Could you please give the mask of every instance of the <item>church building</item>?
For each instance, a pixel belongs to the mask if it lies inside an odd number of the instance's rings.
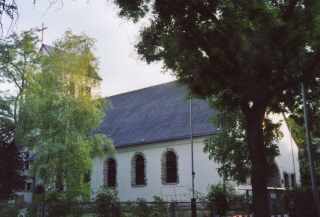
[[[190,201],[192,193],[192,167],[194,167],[194,190],[205,194],[208,185],[220,182],[224,179],[218,175],[217,166],[203,151],[204,146],[203,141],[206,137],[217,134],[220,130],[209,123],[208,119],[217,114],[204,101],[187,99],[187,91],[185,87],[179,87],[173,82],[162,84],[125,93],[109,97],[113,105],[113,109],[107,110],[104,120],[95,133],[103,133],[113,139],[116,149],[116,153],[106,153],[104,160],[96,158],[91,179],[92,187],[95,192],[104,184],[111,189],[116,188],[119,192],[120,201],[135,200],[140,197],[152,202],[154,194],[168,201],[174,200],[179,201]],[[298,155],[298,148],[290,133],[287,123],[282,115],[274,115],[273,120],[283,120],[281,128],[284,136],[278,143],[281,155],[275,159],[275,163],[269,167],[268,187],[290,187],[300,182]],[[250,181],[245,181],[239,186],[229,179],[238,193],[245,193],[245,189],[251,189]]]

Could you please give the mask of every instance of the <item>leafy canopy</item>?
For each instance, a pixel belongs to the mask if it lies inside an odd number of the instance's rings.
[[[27,177],[21,176],[24,172],[24,152],[22,148],[17,146],[16,145],[13,139],[12,131],[9,130],[5,133],[1,133],[0,136],[0,193],[1,191],[0,197],[0,201],[7,201],[11,199],[15,199],[15,195],[17,191],[24,189],[25,179]]]
[[[0,200],[5,200],[14,199],[16,192],[24,188],[25,178],[23,175],[25,167],[24,169],[25,152],[22,145],[24,143],[18,143],[14,138],[16,131],[16,125],[19,120],[20,109],[19,104],[24,98],[23,94],[34,74],[39,68],[39,63],[40,59],[36,47],[38,40],[34,33],[34,29],[29,31],[24,31],[19,34],[14,33],[4,40],[0,40],[0,83],[13,84],[15,91],[0,91],[0,166],[1,164],[0,175]]]
[[[320,55],[320,30],[319,26],[320,4],[319,0],[290,0],[286,1],[268,0],[264,1],[256,0],[244,0],[240,1],[228,0],[191,0],[179,1],[171,0],[167,1],[157,0],[113,0],[120,8],[119,16],[137,21],[144,16],[148,16],[150,22],[140,31],[140,38],[135,47],[142,60],[148,63],[156,61],[163,61],[165,70],[168,70],[177,77],[178,82],[187,86],[192,95],[214,101],[214,107],[220,111],[233,112],[233,108],[239,108],[245,120],[244,127],[246,132],[248,152],[252,167],[251,173],[255,216],[262,217],[269,216],[267,192],[267,173],[263,170],[268,167],[267,148],[264,142],[264,118],[266,113],[273,112],[278,113],[286,110],[288,106],[297,106],[297,92],[292,89],[299,87],[300,82],[304,82],[308,85],[313,82],[318,86]]]
[[[19,121],[18,115],[19,103],[22,99],[23,101],[23,96],[25,89],[30,83],[33,78],[35,73],[39,72],[40,61],[40,57],[36,46],[39,40],[35,33],[36,29],[32,29],[28,31],[22,31],[21,34],[14,33],[5,40],[0,40],[0,83],[5,83],[13,85],[7,88],[15,89],[15,91],[1,91],[1,104],[0,111],[2,116],[0,118],[3,122],[7,122],[12,119],[14,124]]]
[[[222,129],[219,134],[209,137],[204,140],[204,152],[209,154],[209,159],[211,159],[219,165],[217,169],[220,176],[231,177],[240,184],[249,177],[251,177],[251,172],[252,164],[249,157],[249,153],[247,143],[248,143],[245,128],[245,119],[238,109],[233,112],[220,111],[217,115],[210,118],[209,122],[213,124],[216,127]],[[274,158],[280,155],[279,149],[276,143],[276,141],[280,139],[284,136],[280,130],[281,123],[273,123],[271,119],[265,118],[264,121],[264,143],[267,153],[266,153],[268,164],[271,165],[274,163]]]
[[[94,91],[99,88],[101,80],[97,73],[98,69],[98,59],[93,55],[94,45],[94,40],[83,33],[75,36],[71,31],[67,31],[63,37],[55,42],[54,47],[47,56],[43,54],[41,65],[41,73],[35,74],[31,85],[29,85],[24,94],[24,99],[21,103],[21,115],[17,130],[16,138],[32,149],[36,156],[31,169],[32,174],[38,174],[46,188],[67,189],[68,197],[81,196],[88,199],[90,192],[90,183],[84,178],[90,175],[92,169],[94,156],[103,156],[104,151],[113,151],[113,142],[105,135],[92,133],[102,120],[106,109],[110,104],[107,100],[99,99],[99,93]]]

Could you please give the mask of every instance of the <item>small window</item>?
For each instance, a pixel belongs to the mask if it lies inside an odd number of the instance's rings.
[[[293,174],[291,174],[291,186],[294,187],[295,187],[295,175]]]
[[[138,185],[142,185],[146,184],[144,182],[144,160],[142,156],[140,155],[139,155],[136,160],[136,177],[135,184]]]
[[[25,158],[25,163],[24,161],[25,167],[25,169],[28,170],[30,169],[29,162],[28,160],[30,156],[30,155],[27,151]]]
[[[289,178],[288,174],[285,173],[284,176],[284,184],[286,188],[289,188]]]
[[[27,183],[26,186],[26,191],[32,191],[32,183]]]
[[[91,175],[92,174],[88,173],[84,175],[84,183],[89,183],[91,180]]]
[[[24,182],[22,183],[20,183],[19,186],[19,190],[24,191],[26,187],[26,183]]]
[[[116,166],[115,161],[114,159],[110,159],[108,163],[108,177],[107,186],[110,187],[115,187],[116,185]]]
[[[176,156],[173,152],[169,152],[167,155],[166,160],[166,182],[169,183],[176,183],[177,181],[177,163]]]

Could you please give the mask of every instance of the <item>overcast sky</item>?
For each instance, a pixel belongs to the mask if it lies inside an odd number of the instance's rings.
[[[96,39],[97,55],[100,61],[100,75],[103,79],[101,96],[109,96],[175,80],[168,74],[161,74],[161,64],[156,64],[148,65],[139,60],[134,50],[133,45],[137,38],[140,29],[143,23],[134,24],[130,21],[126,21],[117,17],[117,8],[113,5],[105,0],[90,0],[88,4],[86,0],[78,0],[74,1],[68,0],[64,0],[62,5],[60,0],[49,8],[50,4],[50,0],[39,0],[33,5],[33,0],[16,0],[19,10],[19,18],[12,30],[16,31],[27,30],[36,27],[41,28],[43,23],[47,28],[44,32],[44,44],[52,45],[53,40],[61,37],[67,29],[71,29],[74,34],[85,33],[89,36]],[[9,26],[9,22],[5,22],[4,33]],[[39,34],[41,40],[41,31]]]

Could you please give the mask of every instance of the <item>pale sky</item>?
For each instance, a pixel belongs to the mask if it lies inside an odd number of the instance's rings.
[[[162,64],[160,63],[149,65],[139,60],[133,46],[143,22],[136,24],[122,19],[117,16],[117,10],[116,6],[104,0],[78,0],[74,1],[70,0],[63,0],[63,6],[60,0],[51,0],[58,2],[49,8],[50,4],[49,0],[37,0],[35,5],[33,5],[33,0],[16,0],[19,10],[19,18],[12,30],[18,32],[24,30],[28,30],[35,27],[42,28],[42,22],[47,29],[44,32],[44,44],[52,45],[53,40],[61,37],[67,29],[71,29],[75,35],[84,31],[88,36],[97,39],[96,43],[97,51],[96,55],[100,61],[100,69],[99,74],[103,78],[101,96],[109,96],[159,84],[175,80],[169,73],[162,75],[161,70]],[[10,23],[5,21],[4,31],[5,33]],[[41,32],[38,33],[40,40],[41,38]]]

